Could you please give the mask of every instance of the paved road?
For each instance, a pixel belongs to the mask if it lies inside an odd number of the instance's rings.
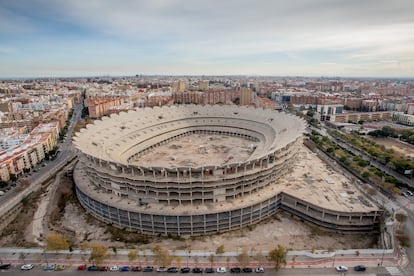
[[[345,273],[336,272],[333,268],[319,268],[297,269],[283,269],[276,271],[272,269],[268,269],[263,273],[258,274],[256,273],[249,273],[233,274],[228,272],[226,273],[214,273],[214,275],[220,275],[224,276],[235,275],[252,275],[269,276],[273,275],[290,276],[296,275],[297,276],[317,276],[322,275],[331,276],[348,275],[346,276],[357,275],[371,276],[378,275],[399,275],[397,274],[391,274],[387,268],[379,267],[381,268],[368,268],[366,272],[355,272],[351,270]],[[39,266],[30,271],[20,271],[18,267],[14,267],[9,270],[1,271],[2,272],[9,273],[13,275],[27,275],[29,274],[33,276],[56,275],[92,275],[104,273],[110,273],[110,275],[125,275],[125,272],[100,272],[78,271],[77,272],[76,267],[70,267],[63,271],[48,271],[46,272]],[[150,276],[172,275],[168,273],[152,272],[134,272],[134,275]],[[206,275],[204,274],[199,274],[189,273],[188,276],[193,275]],[[182,275],[182,273],[178,273],[174,275]]]
[[[80,118],[82,106],[79,103],[75,108],[74,113],[72,117],[70,126],[68,128],[66,138],[63,142],[59,144],[59,152],[55,160],[44,163],[46,166],[39,165],[36,169],[36,173],[33,169],[25,178],[21,177],[20,176],[20,180],[25,179],[30,183],[30,186],[22,191],[20,191],[15,188],[9,191],[4,195],[0,199],[0,217],[4,214],[24,198],[34,191],[39,189],[40,185],[62,168],[68,161],[74,159],[75,153],[72,147],[72,143],[71,138],[73,131],[74,126]]]
[[[407,213],[407,219],[405,227],[406,234],[410,237],[413,246],[404,249],[408,256],[409,264],[404,270],[406,271],[406,275],[414,275],[414,209],[414,197],[408,197],[396,196],[396,200],[388,203],[386,203],[394,206],[393,209],[397,212],[402,209]],[[400,174],[392,170],[388,167],[376,161],[369,156],[355,148],[333,137],[326,132],[326,130],[322,130],[314,129],[323,135],[327,136],[337,143],[341,146],[349,150],[354,154],[360,156],[366,160],[370,161],[372,165],[380,169],[389,174],[394,176],[398,179],[414,187],[414,180]]]
[[[410,271],[414,276],[414,266],[413,262],[414,256],[414,197],[398,197],[398,201],[402,209],[406,212],[407,216],[407,220],[405,224],[405,233],[411,238],[411,242],[412,246],[408,248],[405,248],[406,253],[410,260],[409,264],[406,268],[407,271]]]

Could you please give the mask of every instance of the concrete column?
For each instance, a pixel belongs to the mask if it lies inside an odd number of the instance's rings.
[[[117,213],[118,221],[118,225],[123,225],[121,224],[120,215],[119,208],[117,208]]]
[[[165,215],[163,216],[164,220],[164,234],[167,235],[167,229],[166,216]]]
[[[180,222],[179,218],[181,217],[177,216],[176,218],[177,222],[177,234],[180,235]]]
[[[219,218],[219,213],[217,213],[216,216],[216,231],[219,232],[220,231],[219,226],[220,223]]]
[[[143,232],[142,220],[141,213],[138,213],[139,220],[140,230],[142,234]]]
[[[127,211],[128,216],[128,220],[129,230],[132,230],[132,226],[130,213],[131,212]]]
[[[155,234],[154,217],[152,213],[151,216],[151,220],[152,230],[152,234]]]

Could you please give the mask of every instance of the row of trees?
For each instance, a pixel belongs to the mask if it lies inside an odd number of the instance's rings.
[[[82,243],[80,247],[81,255],[83,261],[88,261],[97,265],[101,264],[110,257],[109,248],[103,244],[97,243]],[[158,243],[152,250],[155,264],[159,266],[166,267],[170,266],[174,260],[180,267],[182,261],[182,257],[178,256],[174,259],[169,250]],[[69,243],[65,236],[54,233],[49,235],[48,235],[45,248],[45,253],[46,261],[47,263],[47,257],[46,255],[47,251],[55,251],[55,253],[60,250],[71,250]],[[286,255],[287,251],[283,246],[278,244],[277,247],[270,251],[267,260],[274,263],[275,270],[277,270],[286,264]],[[252,251],[249,255],[248,249],[244,249],[237,257],[237,260],[242,266],[247,267],[251,260]],[[131,249],[128,253],[128,258],[132,263],[140,257],[139,251],[135,249]],[[216,256],[222,256],[225,252],[224,245],[220,245],[216,250]],[[261,263],[264,258],[262,252],[255,254],[255,259]],[[208,258],[212,268],[215,261],[215,255],[211,254]],[[187,258],[187,267],[188,265],[188,257],[190,256],[191,250],[187,249],[186,252],[188,253]],[[117,252],[116,248],[111,248],[115,256]],[[144,256],[147,261],[147,257],[144,250]],[[230,258],[227,258],[227,263],[230,263]],[[90,250],[89,255],[85,253]]]
[[[414,144],[414,130],[412,129],[406,129],[398,130],[393,128],[389,126],[385,126],[381,129],[372,131],[367,134],[374,137],[387,137],[398,138],[411,144]]]
[[[361,137],[357,133],[345,134],[338,131],[331,131],[330,133],[334,136],[362,150],[381,163],[388,166],[401,174],[405,174],[406,171],[414,170],[414,162],[408,159],[406,159],[397,154],[391,149],[387,149],[383,146],[378,145],[372,140]],[[395,130],[387,126],[382,128],[382,130],[377,130],[376,133],[386,133],[384,137],[393,137]],[[374,132],[369,132],[372,134]],[[374,134],[374,136],[378,134]],[[404,131],[407,132],[408,130]]]
[[[351,170],[358,174],[363,178],[382,187],[385,190],[391,193],[399,193],[400,190],[396,187],[400,187],[404,186],[404,184],[392,176],[386,174],[382,171],[371,165],[369,161],[365,160],[359,156],[354,155],[350,152],[343,149],[338,146],[326,136],[321,136],[316,132],[312,132],[310,139],[318,145],[322,149]],[[353,142],[354,146],[362,143],[359,139]],[[347,141],[354,139],[356,138],[349,138],[348,136]],[[364,144],[364,146],[366,149],[369,145]],[[372,193],[376,191],[373,189]],[[336,136],[340,134],[334,135]]]

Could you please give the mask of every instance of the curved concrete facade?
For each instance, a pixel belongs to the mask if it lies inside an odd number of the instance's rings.
[[[277,185],[276,181],[285,175],[296,161],[297,153],[302,145],[302,135],[305,124],[301,119],[287,114],[259,109],[222,106],[192,106],[187,106],[146,109],[111,116],[88,126],[73,139],[80,152],[80,160],[74,174],[77,195],[83,207],[97,218],[121,227],[145,233],[156,234],[195,235],[227,231],[256,223],[271,215],[281,208],[326,227],[341,230],[372,230],[378,222],[379,216],[376,211],[367,213],[348,213],[331,211],[306,204],[305,213],[301,208],[303,201],[283,193]],[[139,165],[139,158],[172,141],[196,134],[231,136],[253,141],[257,144],[249,156],[242,162],[193,167],[171,166],[167,167]]]

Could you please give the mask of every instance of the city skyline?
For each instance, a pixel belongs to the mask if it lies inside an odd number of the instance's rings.
[[[414,15],[413,11],[414,5],[411,1],[328,1],[321,0],[305,1],[189,1],[181,0],[159,1],[57,1],[38,0],[32,1],[0,2],[0,78],[27,77],[68,77],[72,76],[156,74],[163,75],[282,75],[368,77],[414,77]]]

